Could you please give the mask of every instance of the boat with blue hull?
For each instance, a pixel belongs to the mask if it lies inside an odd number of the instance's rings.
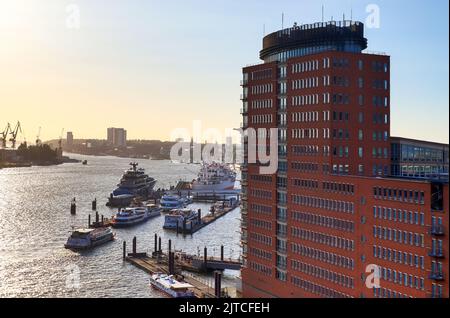
[[[184,208],[187,204],[192,203],[177,195],[166,194],[161,197],[160,202],[161,207],[165,213],[166,212],[171,211],[171,210],[176,209]]]
[[[127,227],[142,223],[152,218],[156,217],[160,215],[162,210],[161,208],[153,204],[148,204],[148,205],[140,207],[124,208],[119,211],[115,216],[113,216],[112,222],[112,226],[116,228],[123,227]]]
[[[110,195],[107,205],[110,206],[121,207],[128,206],[132,201],[136,197],[140,197],[147,198],[152,192],[157,180],[153,178],[148,176],[143,168],[137,168],[138,164],[137,162],[130,163],[131,167],[125,171],[117,187]]]
[[[155,288],[159,290],[164,292],[170,296],[174,298],[195,298],[194,292],[190,289],[195,287],[187,283],[181,282],[175,279],[174,275],[168,275],[160,273],[156,273],[151,276],[150,281],[150,285]]]

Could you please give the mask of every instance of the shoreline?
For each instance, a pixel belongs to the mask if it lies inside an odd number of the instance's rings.
[[[52,162],[0,162],[0,169],[16,168],[20,168],[38,166],[53,166],[60,165],[66,163],[81,163],[82,161],[77,159],[73,159],[65,156],[60,160],[59,160]]]

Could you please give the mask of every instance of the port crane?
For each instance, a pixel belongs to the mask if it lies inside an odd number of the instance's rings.
[[[65,128],[62,128],[61,133],[59,137],[59,139],[58,143],[59,149],[63,150],[62,149],[62,141]]]
[[[15,149],[15,148],[17,137],[18,132],[22,133],[21,124],[20,126],[20,121],[18,121],[15,127],[10,133],[12,137],[11,137],[9,141],[11,141],[12,145],[12,148]]]
[[[36,138],[36,146],[40,146],[42,143],[41,138],[40,140],[41,128],[40,126],[38,129],[38,132]]]
[[[8,123],[4,131],[0,133],[0,138],[1,146],[2,148],[6,148],[7,138],[8,134],[11,129],[10,123]]]

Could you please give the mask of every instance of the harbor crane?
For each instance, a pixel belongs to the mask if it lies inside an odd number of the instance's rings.
[[[62,148],[62,141],[65,128],[62,128],[61,133],[59,137],[58,145],[61,150]]]
[[[0,140],[1,146],[2,148],[6,148],[7,138],[8,134],[11,129],[10,123],[7,123],[7,125],[4,131],[0,133]]]
[[[40,126],[38,129],[38,132],[36,138],[36,146],[40,146],[42,143],[41,138],[40,140],[41,128]]]
[[[21,124],[20,126],[20,121],[18,121],[15,127],[10,133],[12,137],[11,137],[9,141],[12,143],[12,149],[15,149],[16,142],[18,133],[20,130],[20,133],[22,133]]]

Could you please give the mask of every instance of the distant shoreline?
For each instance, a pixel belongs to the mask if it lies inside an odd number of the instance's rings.
[[[20,168],[38,166],[49,166],[60,165],[66,163],[81,163],[82,161],[77,159],[73,159],[66,156],[62,156],[64,157],[60,160],[55,161],[39,162],[0,162],[0,169],[15,168]]]

